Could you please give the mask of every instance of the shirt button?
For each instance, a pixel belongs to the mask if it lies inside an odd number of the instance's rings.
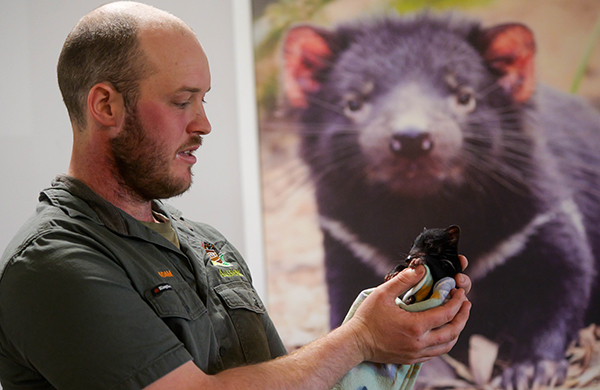
[[[224,356],[226,352],[226,348],[224,347],[220,347],[219,349],[219,353],[222,358]]]

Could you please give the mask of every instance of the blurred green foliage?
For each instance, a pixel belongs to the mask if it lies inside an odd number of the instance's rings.
[[[417,11],[425,8],[438,10],[459,9],[465,9],[489,5],[495,1],[493,0],[391,0],[390,3],[391,8],[395,9],[400,14]]]
[[[281,0],[268,6],[262,19],[268,23],[270,27],[265,39],[260,42],[255,50],[255,55],[257,60],[263,58],[272,54],[282,36],[292,23],[300,21],[306,21],[311,19],[313,15],[317,12],[324,6],[335,0]]]
[[[594,50],[596,49],[600,40],[600,14],[590,35],[588,43],[582,59],[580,62],[575,75],[573,83],[571,87],[571,93],[575,94],[578,92],[581,82],[584,77],[588,67],[590,59]]]

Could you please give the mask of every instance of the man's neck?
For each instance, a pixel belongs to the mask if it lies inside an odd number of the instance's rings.
[[[139,195],[123,184],[118,175],[110,146],[111,133],[112,129],[91,126],[87,129],[74,128],[74,140],[68,174],[86,184],[95,192],[106,200],[138,220],[149,222],[155,222],[152,212],[152,202],[142,199]]]
[[[119,183],[112,175],[85,175],[75,169],[70,168],[68,174],[84,183],[100,196],[115,206],[119,208],[138,220],[148,222],[156,222],[152,212],[152,202],[141,199]]]

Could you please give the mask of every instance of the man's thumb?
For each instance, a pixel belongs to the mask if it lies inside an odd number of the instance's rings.
[[[425,275],[425,269],[423,266],[419,266],[415,268],[408,267],[385,283],[386,289],[391,294],[398,296],[404,293],[412,287],[416,285]]]

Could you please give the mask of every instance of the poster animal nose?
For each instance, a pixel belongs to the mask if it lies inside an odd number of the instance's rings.
[[[410,159],[416,159],[430,153],[433,148],[433,141],[430,133],[414,129],[409,130],[400,131],[393,133],[390,139],[390,149],[396,155]]]

